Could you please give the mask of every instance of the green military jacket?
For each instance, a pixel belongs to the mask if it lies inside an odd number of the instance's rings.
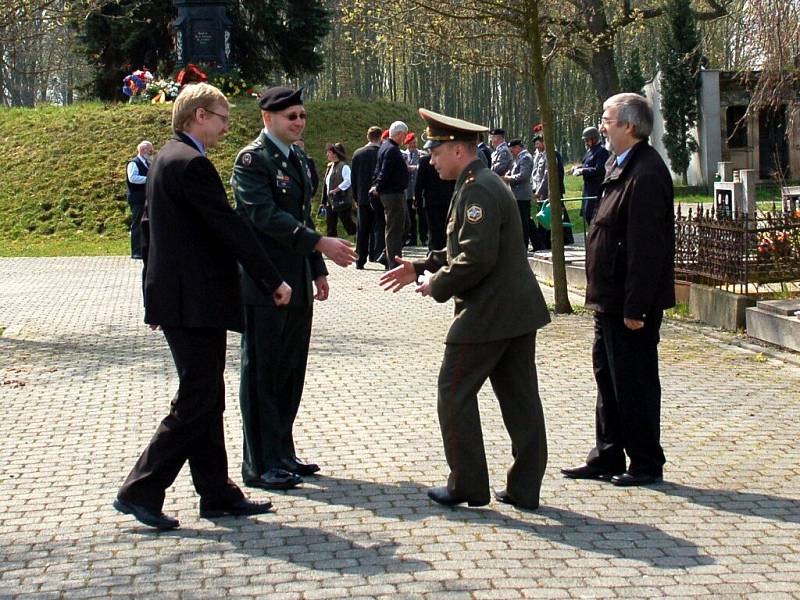
[[[237,212],[251,222],[259,239],[286,283],[290,285],[293,291],[290,306],[309,306],[313,301],[312,281],[319,276],[328,274],[322,255],[313,249],[322,236],[316,231],[311,215],[311,187],[310,173],[304,153],[296,147],[292,150],[298,157],[297,163],[287,158],[262,130],[258,138],[242,149],[236,158],[231,180]],[[258,305],[273,304],[272,298],[263,294],[246,273],[242,272],[243,303]]]
[[[418,275],[426,269],[434,273],[430,280],[431,295],[441,303],[454,297],[455,317],[446,339],[447,343],[479,343],[511,338],[529,333],[548,324],[550,318],[542,293],[530,267],[524,250],[521,225],[517,203],[507,185],[477,158],[459,175],[449,209],[446,229],[447,249],[431,252],[426,259],[413,262]]]

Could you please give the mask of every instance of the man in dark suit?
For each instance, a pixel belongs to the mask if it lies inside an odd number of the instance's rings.
[[[446,247],[446,236],[445,232],[448,208],[453,194],[455,182],[442,180],[436,170],[431,164],[431,154],[425,154],[420,159],[418,172],[415,187],[415,197],[420,205],[425,210],[429,231],[429,250],[440,250]]]
[[[648,485],[662,481],[665,458],[660,442],[661,387],[659,378],[657,349],[664,309],[674,306],[674,196],[671,175],[662,158],[647,142],[653,123],[652,106],[639,94],[624,93],[610,97],[604,104],[601,131],[608,138],[613,153],[606,166],[607,172],[602,188],[602,200],[587,238],[586,263],[587,285],[585,307],[595,312],[595,337],[592,352],[593,368],[598,390],[596,406],[596,443],[582,466],[560,470],[568,478],[609,480],[616,486]],[[630,461],[626,470],[626,454]]]
[[[231,183],[238,213],[250,221],[261,243],[283,277],[295,290],[288,306],[277,307],[245,271],[242,278],[245,313],[245,329],[242,341],[240,396],[244,434],[243,480],[247,486],[268,489],[289,489],[302,483],[302,476],[315,474],[320,466],[300,460],[294,446],[293,427],[303,392],[311,333],[314,300],[325,301],[330,291],[323,254],[342,267],[357,259],[351,244],[345,240],[320,235],[315,229],[311,214],[311,184],[305,154],[292,144],[303,134],[307,116],[302,101],[302,91],[273,86],[263,91],[259,101],[264,127],[257,138],[240,151],[235,161]]]
[[[530,509],[538,508],[540,488],[547,459],[546,433],[535,368],[535,332],[550,321],[541,290],[527,262],[516,202],[508,187],[477,156],[476,137],[487,128],[419,108],[420,116],[428,123],[426,149],[431,149],[432,163],[443,179],[456,181],[448,219],[446,250],[433,251],[424,259],[410,261],[399,258],[399,266],[383,276],[379,282],[388,290],[396,291],[413,282],[427,270],[433,273],[417,287],[417,292],[443,303],[454,298],[455,317],[448,333],[438,383],[438,414],[450,475],[446,486],[430,489],[427,496],[441,504],[451,506],[463,503],[478,507],[489,503],[489,479],[476,396],[487,379],[491,379],[512,443],[513,464],[508,471],[506,489],[495,492],[496,500]]]
[[[605,165],[609,157],[609,153],[600,141],[600,135],[598,129],[594,127],[587,127],[582,134],[587,150],[582,160],[582,164],[573,168],[572,175],[583,177],[583,199],[580,213],[584,218],[587,224],[590,224],[599,204],[601,185],[605,176]]]
[[[356,263],[356,269],[363,269],[367,259],[377,263],[385,247],[385,221],[384,212],[379,199],[369,194],[380,146],[382,131],[380,127],[374,126],[369,128],[367,136],[368,143],[354,152],[351,161],[351,179],[353,191],[358,207],[358,217],[356,251],[359,257]]]
[[[179,521],[161,512],[166,491],[188,459],[195,488],[200,495],[201,517],[260,514],[270,510],[271,502],[251,503],[228,477],[223,427],[226,330],[242,331],[243,323],[237,261],[242,264],[256,284],[278,305],[288,303],[292,289],[283,281],[248,224],[231,209],[217,171],[205,155],[206,149],[214,147],[228,131],[229,105],[224,95],[210,84],[187,85],[175,101],[172,120],[175,136],[167,142],[149,172],[143,232],[145,322],[153,329],[162,329],[179,374],[179,388],[170,410],[119,491],[114,508],[160,530],[178,527]]]

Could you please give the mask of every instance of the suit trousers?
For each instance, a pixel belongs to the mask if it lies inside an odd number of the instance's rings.
[[[530,217],[531,201],[523,201],[517,200],[517,204],[521,220],[523,238],[525,251],[527,251],[530,240],[530,232],[529,228],[530,224]]]
[[[380,199],[384,209],[386,226],[385,241],[385,249],[388,268],[394,268],[397,264],[394,259],[397,256],[402,256],[403,242],[405,231],[407,211],[404,194],[402,192],[394,194],[381,194]]]
[[[475,501],[489,500],[489,479],[481,428],[477,395],[487,378],[491,381],[512,445],[513,463],[507,473],[506,489],[515,500],[530,506],[538,505],[541,484],[547,460],[547,447],[544,417],[539,393],[535,361],[535,332],[513,338],[474,344],[447,344],[439,375],[438,412],[446,458],[451,471],[448,480],[448,490],[457,497]]]
[[[240,394],[244,439],[242,475],[245,482],[258,478],[271,468],[284,468],[282,462],[296,456],[292,430],[303,392],[312,325],[313,307],[281,307],[266,305],[245,305],[245,331],[242,338]]]
[[[648,317],[642,329],[634,331],[625,327],[622,315],[595,314],[595,336],[592,354],[594,372],[598,391],[596,407],[596,445],[587,458],[587,464],[615,472],[625,470],[625,452],[631,461],[627,471],[637,474],[662,475],[665,458],[660,442],[660,421],[661,389],[659,377],[657,348],[663,313],[659,310]]]
[[[223,417],[225,399],[223,375],[225,366],[226,334],[225,329],[165,327],[164,334],[172,354],[179,378],[179,388],[171,403],[169,416],[165,417],[119,491],[119,496],[124,500],[160,511],[164,502],[166,489],[171,486],[184,464],[188,460],[194,485],[205,504],[216,506],[224,506],[243,498],[242,492],[228,477],[228,466],[224,440]]]
[[[359,204],[358,209],[356,243],[356,252],[359,257],[357,263],[363,266],[368,260],[376,261],[383,251],[385,244],[385,219],[382,206],[378,209],[379,201],[374,203]]]
[[[138,258],[142,256],[141,243],[141,225],[144,209],[144,203],[128,203],[131,210],[130,239],[131,245],[131,257],[136,257]]]
[[[431,250],[440,250],[446,248],[446,222],[449,205],[445,203],[433,203],[427,202],[425,209],[427,216],[429,231],[429,246]]]

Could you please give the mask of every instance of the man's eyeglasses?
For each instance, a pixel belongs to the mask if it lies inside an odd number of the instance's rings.
[[[206,112],[219,117],[226,126],[229,122],[229,115],[224,115],[205,108],[204,107],[205,112]]]
[[[609,119],[604,117],[602,118],[601,119],[601,124],[606,125],[619,122],[615,119]]]
[[[294,121],[298,119],[307,120],[308,116],[306,112],[303,111],[298,113],[282,114],[283,117],[290,121]]]

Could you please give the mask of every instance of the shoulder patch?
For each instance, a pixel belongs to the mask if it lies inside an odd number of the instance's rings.
[[[250,167],[252,165],[253,161],[253,157],[252,153],[248,152],[246,152],[242,154],[241,159],[242,165],[246,167]]]
[[[474,204],[467,206],[466,211],[466,218],[469,223],[474,224],[478,224],[483,220],[484,216],[483,208],[480,205]]]

